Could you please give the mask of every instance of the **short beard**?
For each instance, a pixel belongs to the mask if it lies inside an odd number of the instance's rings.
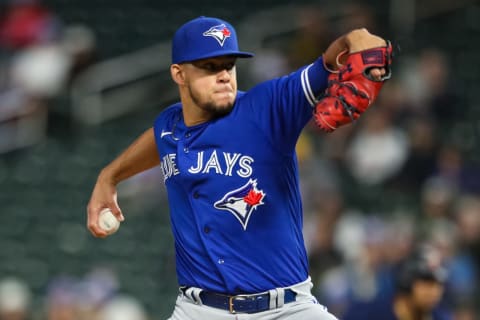
[[[230,113],[231,112],[233,108],[234,102],[230,103],[228,103],[225,107],[221,107],[212,103],[213,102],[201,103],[199,100],[192,91],[190,87],[187,89],[189,89],[190,95],[194,103],[198,106],[203,110],[208,112],[215,118],[221,117],[226,115]]]

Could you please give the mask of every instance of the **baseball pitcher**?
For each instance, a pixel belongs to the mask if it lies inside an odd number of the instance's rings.
[[[312,296],[307,257],[302,232],[302,207],[299,187],[295,146],[301,131],[312,118],[321,129],[329,132],[358,118],[374,101],[384,81],[390,77],[391,47],[389,43],[363,29],[355,30],[334,41],[322,56],[311,64],[285,76],[259,84],[247,92],[238,91],[235,64],[237,59],[253,57],[252,53],[239,51],[235,29],[227,22],[216,18],[200,17],[186,23],[178,29],[173,38],[171,76],[179,89],[180,101],[166,108],[156,119],[153,125],[117,158],[103,169],[99,175],[88,206],[88,229],[99,238],[109,234],[98,225],[98,213],[107,207],[123,222],[123,215],[118,205],[116,187],[119,182],[153,166],[160,165],[168,194],[172,231],[175,239],[176,269],[180,293],[170,320],[272,319],[336,319]]]

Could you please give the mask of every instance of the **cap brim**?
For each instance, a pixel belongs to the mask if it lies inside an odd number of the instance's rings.
[[[179,62],[174,62],[177,63],[182,63],[189,62],[206,59],[211,58],[226,56],[233,56],[239,58],[250,58],[254,56],[254,54],[249,52],[237,51],[233,51],[220,50],[216,51],[210,52],[207,54],[198,56],[198,55],[191,59],[188,58],[188,57]]]

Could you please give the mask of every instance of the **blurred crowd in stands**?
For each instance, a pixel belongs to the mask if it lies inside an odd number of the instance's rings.
[[[395,268],[419,246],[427,245],[440,255],[447,277],[442,283],[444,294],[436,306],[451,314],[455,320],[477,320],[480,291],[480,166],[469,158],[468,139],[459,138],[455,129],[457,124],[468,121],[466,102],[460,94],[452,75],[452,62],[443,48],[425,47],[412,52],[403,52],[394,66],[393,78],[384,87],[375,105],[357,122],[328,135],[320,132],[312,125],[307,127],[297,146],[305,213],[305,234],[315,292],[321,302],[340,318],[350,315],[352,309],[393,296],[395,292]],[[1,6],[0,17],[0,154],[39,143],[48,136],[48,113],[54,99],[67,90],[71,80],[95,60],[95,34],[85,25],[68,25],[54,12],[37,0],[11,0]],[[62,275],[45,284],[45,297],[33,298],[27,282],[15,277],[0,277],[0,320],[44,319],[49,320],[139,320],[150,319],[140,302],[141,298],[122,294],[113,270],[94,270],[83,278]],[[284,51],[272,50],[260,51],[248,66],[250,81],[253,83],[289,72],[316,59],[333,39],[353,28],[363,26],[372,32],[385,36],[375,23],[374,11],[366,6],[345,5],[333,24],[326,11],[308,5],[295,16],[302,25]],[[129,194],[134,196],[143,190],[133,180]]]
[[[46,286],[45,294],[41,300],[34,300],[27,284],[20,279],[11,277],[4,278],[0,282],[0,319],[7,320],[45,319],[52,320],[148,320],[147,313],[144,307],[136,297],[120,292],[117,278],[110,270],[97,268],[93,270],[82,278],[64,275],[54,278]]]
[[[307,128],[298,145],[298,155],[302,176],[305,217],[305,233],[317,295],[340,319],[344,315],[350,319],[362,319],[362,316],[351,317],[352,313],[361,314],[361,305],[382,301],[395,293],[395,268],[421,245],[427,245],[439,253],[448,275],[444,283],[444,295],[436,308],[442,308],[456,319],[477,319],[479,298],[480,232],[480,167],[468,158],[469,150],[456,134],[456,124],[468,121],[465,117],[469,108],[460,94],[453,78],[447,53],[438,48],[428,47],[399,57],[394,68],[395,76],[384,87],[376,103],[356,124],[341,129],[327,136],[319,133],[314,126]],[[319,12],[309,10],[300,17],[301,21],[311,21],[293,42],[291,58],[299,66],[321,53],[321,47],[304,49],[304,43],[311,43],[311,39],[318,39],[315,43],[329,43],[328,32],[315,33],[316,30],[328,30],[328,26],[319,26]],[[367,11],[350,8],[362,25],[369,25],[372,32],[378,32]],[[305,51],[305,59],[299,59]]]
[[[51,101],[64,92],[68,87],[69,82],[80,72],[93,62],[95,55],[95,40],[94,33],[85,25],[71,25],[64,23],[55,12],[38,0],[10,0],[0,4],[0,153],[8,152],[19,148],[28,147],[44,140],[48,133],[48,118]]]

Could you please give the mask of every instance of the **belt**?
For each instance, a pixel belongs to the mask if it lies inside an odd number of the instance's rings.
[[[271,307],[270,294],[269,292],[258,294],[254,294],[236,295],[234,296],[205,291],[202,290],[199,294],[199,297],[203,305],[220,309],[226,310],[233,314],[238,312],[241,313],[255,313],[265,311],[279,307],[291,302],[295,301],[296,294],[293,290],[286,288],[288,289],[284,289],[283,301],[276,301],[273,307]],[[189,288],[184,287],[180,289],[184,294]],[[278,300],[281,297],[277,297]]]

